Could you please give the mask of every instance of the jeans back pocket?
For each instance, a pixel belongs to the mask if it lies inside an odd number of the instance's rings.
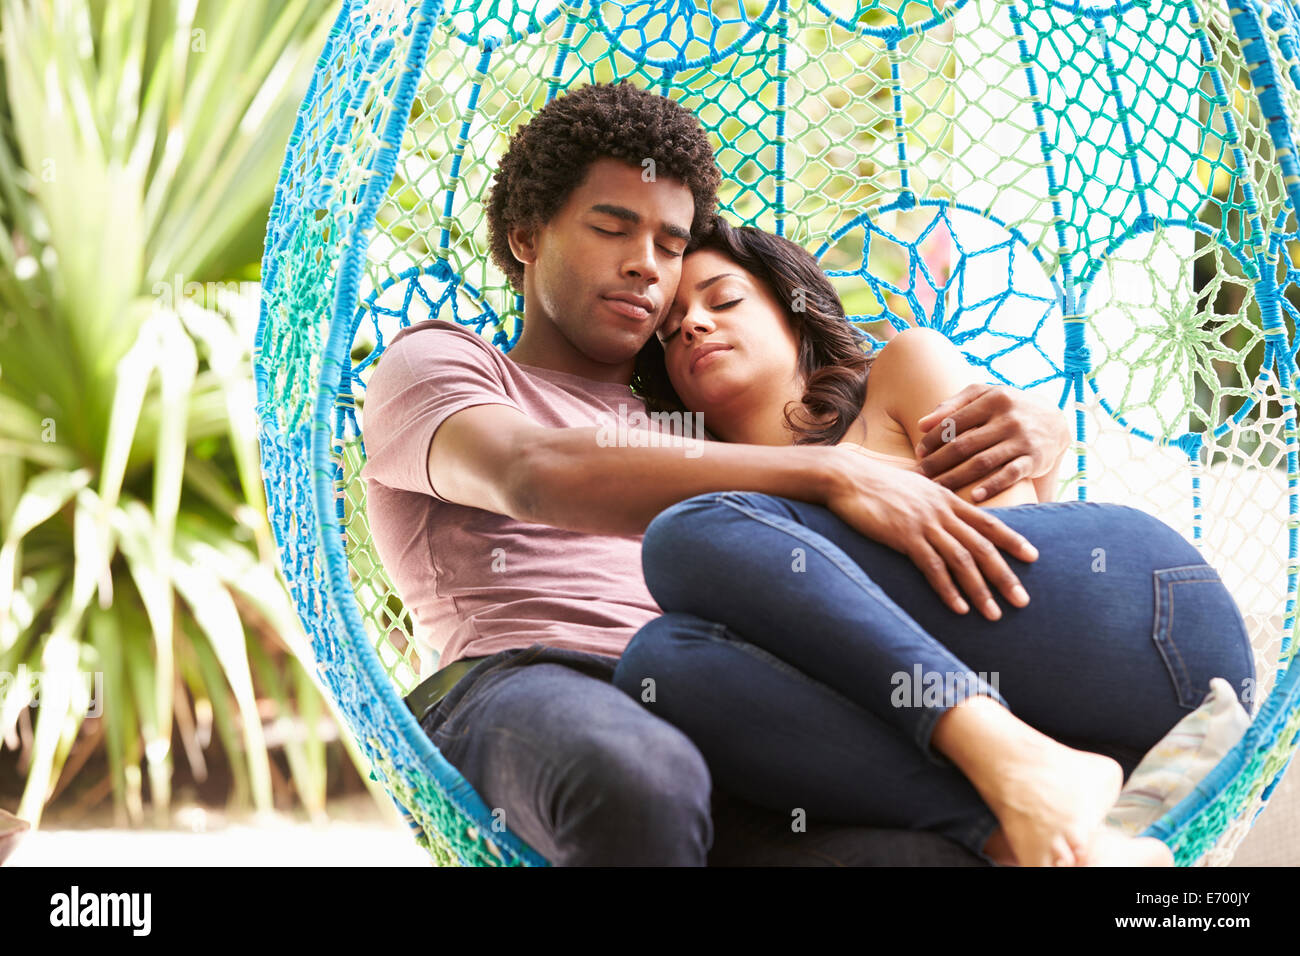
[[[1153,638],[1167,668],[1180,705],[1189,711],[1198,707],[1208,693],[1210,678],[1220,677],[1231,683],[1239,698],[1254,676],[1254,663],[1244,622],[1239,610],[1215,568],[1207,562],[1153,570],[1155,601]]]

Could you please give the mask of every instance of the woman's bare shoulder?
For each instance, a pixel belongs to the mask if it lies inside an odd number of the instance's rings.
[[[911,327],[898,333],[878,348],[868,378],[867,395],[859,422],[865,423],[867,442],[859,432],[858,441],[876,451],[915,458],[914,448],[923,435],[914,423],[940,403],[972,382],[980,380],[975,370],[947,335],[935,328]],[[954,491],[965,500],[981,507],[999,507],[1038,501],[1032,480],[1023,479],[989,500],[974,502],[970,495],[978,483],[972,482]],[[875,438],[869,439],[874,426]]]

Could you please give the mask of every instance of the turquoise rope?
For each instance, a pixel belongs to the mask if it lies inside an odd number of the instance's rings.
[[[1200,450],[1254,410],[1274,374],[1283,396],[1290,516],[1282,662],[1289,662],[1296,619],[1298,476],[1293,388],[1297,343],[1288,343],[1284,317],[1300,318],[1276,279],[1275,265],[1284,248],[1285,210],[1271,232],[1265,231],[1240,134],[1209,38],[1192,4],[1137,0],[1107,7],[1041,0],[1015,0],[1006,10],[1037,131],[1057,265],[991,209],[915,194],[899,44],[950,20],[968,0],[938,10],[905,3],[895,15],[865,3],[849,18],[811,0],[805,5],[850,35],[881,41],[890,57],[889,88],[900,185],[898,194],[855,216],[815,253],[819,258],[854,229],[864,232],[862,269],[826,273],[863,280],[896,329],[908,324],[888,310],[891,295],[905,301],[919,322],[938,328],[961,346],[986,333],[1007,337],[1005,349],[966,357],[997,375],[992,363],[1016,346],[1033,344],[1048,317],[1061,316],[1065,341],[1062,361],[1029,387],[1061,379],[1060,406],[1074,394],[1080,501],[1087,495],[1085,381],[1104,412],[1135,437],[1181,449],[1191,464],[1194,539],[1201,539]],[[426,778],[503,862],[543,865],[547,862],[510,831],[498,832],[480,797],[434,747],[399,699],[370,642],[349,580],[338,443],[359,438],[353,394],[364,386],[359,375],[383,353],[383,319],[406,325],[415,301],[436,316],[450,303],[452,319],[481,334],[494,326],[493,345],[508,351],[515,341],[486,295],[453,267],[450,221],[463,183],[463,157],[478,122],[485,81],[506,47],[537,37],[565,14],[547,85],[547,101],[561,93],[578,26],[601,34],[667,95],[687,87],[692,69],[706,71],[732,56],[748,56],[751,41],[774,37],[776,107],[765,110],[763,134],[777,156],[767,174],[776,234],[786,231],[788,94],[791,0],[770,0],[759,13],[725,19],[687,5],[559,3],[539,19],[533,11],[499,14],[495,3],[463,31],[454,22],[472,11],[425,0],[399,23],[360,27],[361,3],[345,0],[323,49],[293,129],[268,223],[254,367],[266,492],[289,586],[325,678],[369,757],[392,788],[419,787]],[[1088,292],[1105,262],[1130,238],[1176,227],[1191,228],[1209,237],[1239,264],[1260,308],[1265,337],[1264,366],[1246,403],[1212,432],[1156,436],[1125,420],[1099,390],[1087,338]],[[1136,105],[1127,102],[1116,57],[1125,14],[1151,18],[1159,10],[1174,54],[1197,51],[1215,92],[1210,102],[1235,165],[1208,156],[1212,176],[1229,175],[1229,197],[1242,190],[1240,235],[1196,221],[1195,207],[1206,198],[1189,171],[1168,197],[1156,196],[1140,162],[1143,133]],[[459,121],[434,262],[385,279],[361,301],[359,291],[377,211],[392,185],[405,128],[437,25],[479,59]],[[1132,195],[1137,212],[1095,223],[1083,190],[1097,186],[1094,175],[1053,141],[1067,107],[1050,101],[1057,82],[1036,51],[1059,41],[1086,49],[1104,72],[1105,117],[1123,140],[1121,195]],[[1300,166],[1280,82],[1300,86],[1295,29],[1300,19],[1295,3],[1278,4],[1268,16],[1286,67],[1271,59],[1257,0],[1243,0],[1230,17],[1275,145],[1291,209],[1300,208]],[[1280,739],[1300,704],[1295,677],[1287,669],[1262,704],[1247,736],[1196,791],[1149,831],[1174,844],[1189,839],[1200,817],[1236,798],[1253,760],[1291,742]],[[1008,290],[968,302],[964,268],[939,283],[917,252],[918,243],[934,229],[947,228],[963,264],[989,251],[1008,257]],[[952,209],[980,216],[1004,229],[1011,238],[983,249],[967,248],[949,222]],[[899,286],[865,270],[873,239],[906,249],[907,286]],[[335,183],[353,137],[378,144],[355,197]],[[1013,296],[1042,308],[1029,335],[1005,335],[990,326]],[[878,225],[882,213],[928,208],[936,213],[921,237],[905,240]],[[1016,258],[1028,251],[1051,282],[1054,298],[1012,288]],[[350,352],[358,329],[369,313],[378,345],[354,367]],[[392,65],[398,32],[410,45],[398,73],[374,92],[369,85]],[[354,129],[372,92],[392,102],[366,130]],[[284,296],[282,288],[321,279],[321,298]],[[379,307],[380,294],[404,281],[401,307]],[[476,848],[452,839],[460,862],[484,862]],[[664,36],[649,36],[649,14],[666,10]],[[932,312],[922,309],[917,290],[927,286],[936,292]],[[435,299],[420,281],[426,275],[443,284]],[[489,22],[505,25],[506,36],[486,35]],[[974,313],[987,316],[977,329],[962,320]],[[324,347],[317,339],[322,321],[330,322]],[[1263,784],[1266,800],[1282,774]],[[514,313],[522,314],[522,296],[513,295]],[[307,483],[294,477],[310,461]],[[1288,264],[1287,285],[1300,278]]]

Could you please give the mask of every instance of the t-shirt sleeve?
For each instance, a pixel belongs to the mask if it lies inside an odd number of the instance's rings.
[[[394,488],[431,495],[439,501],[449,501],[434,490],[428,475],[428,451],[436,430],[448,416],[471,406],[490,404],[506,405],[523,411],[508,393],[503,376],[485,341],[481,346],[467,334],[455,330],[423,329],[392,344],[380,357],[367,385],[362,415],[362,432],[367,458],[361,477]]]

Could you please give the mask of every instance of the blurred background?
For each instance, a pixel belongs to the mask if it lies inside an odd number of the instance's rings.
[[[250,355],[259,309],[259,267],[268,211],[297,110],[338,7],[332,0],[0,0],[0,856],[8,838],[12,865],[323,863],[428,864],[321,694],[311,656],[277,566],[260,476]],[[1298,859],[1295,814],[1273,810],[1240,849],[1237,865]],[[948,277],[949,236],[936,229],[921,251],[939,285]],[[888,300],[882,307],[911,321],[934,305],[934,290],[917,289],[918,300]],[[902,286],[909,267],[903,250],[872,262],[883,277]],[[881,315],[882,305],[863,288],[844,303],[851,314]],[[863,127],[858,136],[889,142],[892,130]],[[1289,777],[1272,803],[1295,802]],[[894,330],[884,321],[866,326],[879,339]],[[31,828],[15,843],[13,816]]]
[[[329,0],[4,2],[0,9],[0,589],[0,807],[41,829],[21,842],[76,827],[195,832],[228,819],[322,821],[339,814],[372,820],[407,843],[387,795],[372,786],[313,678],[314,667],[276,565],[259,470],[250,354],[259,308],[258,275],[267,214],[297,109],[337,9]]]

